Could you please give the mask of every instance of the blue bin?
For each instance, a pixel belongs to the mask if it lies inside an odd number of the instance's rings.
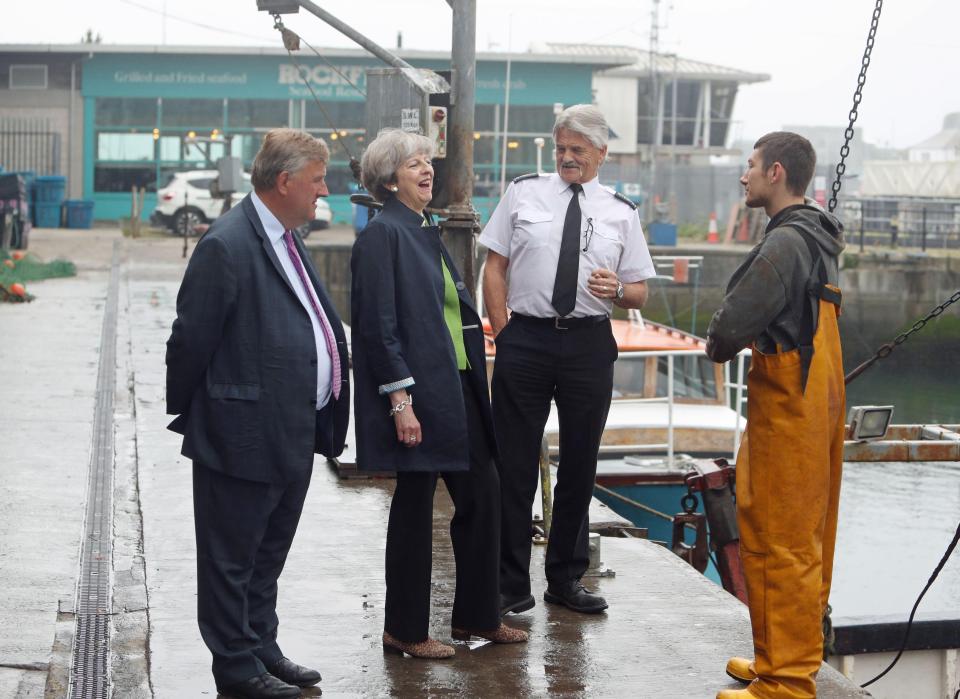
[[[66,181],[66,177],[62,176],[40,176],[35,178],[34,187],[34,200],[38,203],[54,203],[58,205],[62,204],[65,197]]]
[[[67,200],[64,205],[66,210],[66,227],[72,229],[90,229],[93,221],[94,201],[90,200]]]
[[[56,228],[60,227],[61,219],[61,203],[40,202],[34,203],[34,223],[37,227],[44,228]]]
[[[677,242],[677,227],[675,224],[663,223],[654,223],[649,226],[650,234],[650,241],[652,245],[665,246],[676,246]]]

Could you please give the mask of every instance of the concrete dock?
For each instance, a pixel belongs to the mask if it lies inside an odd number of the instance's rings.
[[[47,260],[61,255],[78,263],[78,277],[28,284],[36,300],[29,304],[0,304],[0,475],[0,629],[0,697],[65,697],[72,653],[76,589],[90,455],[101,327],[114,246],[120,273],[114,406],[113,553],[110,682],[113,697],[215,697],[209,657],[196,624],[195,566],[190,463],[179,455],[179,436],[167,431],[164,401],[164,352],[185,261],[180,256],[181,241],[170,237],[124,238],[114,229],[88,231],[34,231],[30,249]],[[602,559],[617,575],[591,581],[611,604],[606,614],[587,616],[543,604],[543,548],[535,547],[532,566],[537,607],[508,621],[531,632],[530,643],[510,646],[456,643],[457,657],[447,661],[425,661],[382,654],[384,541],[392,480],[340,480],[329,465],[318,459],[298,534],[280,582],[280,643],[288,657],[321,670],[325,697],[431,696],[496,697],[710,697],[731,683],[723,671],[728,656],[752,653],[748,615],[743,605],[660,546],[642,540],[603,538]],[[432,635],[449,642],[454,573],[448,532],[451,504],[440,486],[435,511]],[[832,698],[869,696],[826,665],[819,675],[818,696]]]

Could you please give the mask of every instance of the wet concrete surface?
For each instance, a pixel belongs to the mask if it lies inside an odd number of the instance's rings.
[[[391,480],[340,480],[323,460],[318,461],[298,533],[280,582],[280,644],[289,657],[322,671],[324,696],[710,697],[730,683],[722,670],[729,654],[750,654],[749,623],[745,607],[664,549],[644,541],[603,538],[602,559],[617,575],[592,582],[611,604],[606,614],[588,616],[543,604],[543,549],[536,546],[532,566],[537,607],[507,621],[531,632],[530,643],[510,646],[458,643],[454,660],[430,662],[382,654],[384,537],[392,487]],[[57,600],[72,596],[76,575],[96,376],[96,355],[113,233],[64,231],[37,234],[32,248],[50,258],[58,248],[70,248],[82,269],[77,279],[34,283],[35,303],[0,308],[0,332],[19,341],[0,343],[0,384],[19,400],[0,402],[4,437],[0,442],[4,495],[0,508],[0,581],[11,594],[0,598],[0,696],[33,696],[49,662],[51,676],[63,673],[64,654],[50,651],[56,634]],[[179,437],[165,429],[163,356],[184,263],[179,257],[179,240],[159,239],[123,240],[116,421],[113,696],[199,697],[215,695],[208,654],[197,629],[190,463],[179,455]],[[454,563],[447,533],[451,503],[440,485],[435,516],[432,635],[449,643]],[[820,697],[865,696],[830,669],[821,671]],[[13,344],[27,349],[15,356]]]

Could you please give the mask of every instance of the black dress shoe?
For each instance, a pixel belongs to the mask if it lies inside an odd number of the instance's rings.
[[[530,594],[518,596],[511,596],[500,594],[500,612],[502,617],[509,613],[520,613],[529,610],[535,606],[535,598]]]
[[[218,686],[218,691],[221,695],[238,699],[294,699],[301,696],[300,689],[287,683],[268,673],[262,674],[222,688]]]
[[[587,590],[579,580],[574,580],[560,585],[549,585],[544,594],[544,601],[551,603],[565,606],[575,611],[583,613],[600,613],[609,606],[604,598]]]
[[[321,681],[321,674],[317,671],[297,664],[285,657],[283,657],[268,669],[269,673],[274,676],[291,685],[295,685],[302,688],[314,686]]]

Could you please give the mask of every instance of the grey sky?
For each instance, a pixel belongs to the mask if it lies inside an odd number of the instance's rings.
[[[777,0],[660,0],[660,50],[771,76],[771,82],[744,87],[737,100],[734,136],[751,139],[787,123],[845,127],[875,0],[810,0],[800,3]],[[888,1],[884,6],[858,124],[868,142],[905,148],[937,132],[946,112],[960,111],[960,94],[955,79],[960,43],[960,2],[939,0]],[[100,0],[80,4],[74,0],[42,0],[29,15],[21,9],[15,22],[0,23],[0,43],[74,43],[89,26],[109,43],[128,44],[270,45],[278,42],[269,17],[256,11],[256,0]],[[478,50],[526,50],[531,43],[551,41],[620,44],[649,48],[652,0],[478,0]],[[320,5],[386,47],[395,47],[397,32],[402,31],[405,48],[450,49],[451,13],[445,0],[333,0]],[[352,46],[346,38],[303,11],[284,20],[314,46]]]

